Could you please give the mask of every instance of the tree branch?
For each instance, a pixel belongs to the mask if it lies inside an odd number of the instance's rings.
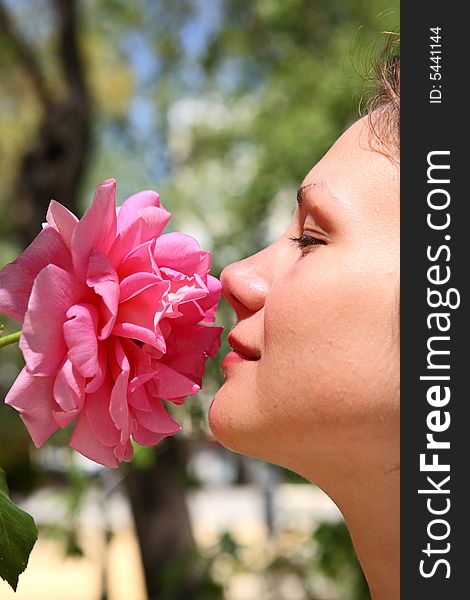
[[[50,98],[44,75],[38,62],[35,57],[34,51],[15,25],[8,10],[5,6],[2,0],[0,0],[0,30],[2,30],[9,41],[12,47],[17,54],[21,64],[29,77],[38,96],[44,105],[48,105],[51,99]]]
[[[79,47],[77,32],[79,26],[77,12],[77,5],[75,0],[54,0],[55,9],[59,22],[60,33],[59,44],[59,54],[62,65],[63,76],[72,94],[78,94],[84,98],[87,96],[87,89],[84,77],[82,59]]]

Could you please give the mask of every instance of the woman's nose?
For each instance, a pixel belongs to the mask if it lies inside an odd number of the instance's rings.
[[[236,312],[238,319],[242,319],[249,316],[263,308],[268,291],[270,286],[269,281],[269,272],[266,268],[266,261],[262,260],[261,256],[266,250],[240,261],[230,264],[223,271],[221,275],[222,290],[225,297]]]

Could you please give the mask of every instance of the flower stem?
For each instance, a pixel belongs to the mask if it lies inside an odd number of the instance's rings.
[[[0,337],[0,348],[7,345],[15,343],[19,340],[21,335],[21,331],[20,331],[4,336]]]

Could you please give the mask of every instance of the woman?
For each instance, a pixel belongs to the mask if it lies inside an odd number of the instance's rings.
[[[212,403],[209,419],[212,432],[227,448],[286,467],[321,487],[341,509],[363,568],[374,600],[399,599],[399,351],[398,318],[399,255],[399,61],[395,56],[381,67],[381,87],[367,115],[351,125],[306,176],[299,190],[295,213],[284,234],[268,248],[224,269],[221,279],[225,296],[239,319],[228,338],[233,351],[224,359],[225,382]]]

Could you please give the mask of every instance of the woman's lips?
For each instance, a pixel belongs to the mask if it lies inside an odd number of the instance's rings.
[[[233,334],[229,334],[228,339],[230,346],[232,347],[232,351],[227,354],[224,359],[222,363],[222,367],[226,367],[227,365],[236,363],[245,362],[257,362],[260,358],[259,354],[253,349],[252,349],[238,341]]]
[[[222,362],[222,368],[225,369],[230,365],[240,363],[250,363],[257,362],[257,359],[250,358],[234,350],[230,351],[224,358]]]
[[[228,341],[233,351],[239,355],[245,360],[249,360],[254,361],[259,360],[260,354],[254,349],[240,342],[231,332],[228,336]]]

